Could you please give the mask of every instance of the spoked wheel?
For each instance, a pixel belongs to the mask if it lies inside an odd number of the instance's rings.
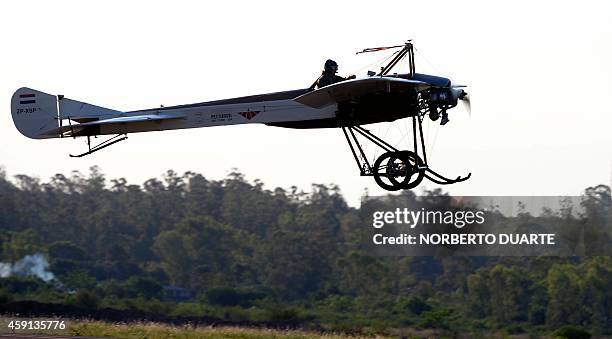
[[[423,163],[419,156],[411,151],[400,151],[396,152],[387,152],[380,156],[375,162],[373,167],[374,173],[373,173],[376,183],[382,188],[389,191],[396,191],[402,189],[410,189],[415,187],[420,184],[424,177],[424,172]]]

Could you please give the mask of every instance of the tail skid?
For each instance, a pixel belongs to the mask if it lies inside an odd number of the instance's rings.
[[[128,138],[126,134],[123,135],[119,134],[99,144],[92,147],[91,144],[91,137],[87,135],[88,151],[77,155],[68,154],[72,157],[79,158],[84,156],[89,155],[102,149],[110,146],[121,141],[126,140]]]

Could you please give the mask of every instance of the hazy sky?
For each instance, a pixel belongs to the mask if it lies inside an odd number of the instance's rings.
[[[296,186],[309,190],[311,183],[337,183],[351,204],[357,203],[366,186],[372,194],[383,193],[370,178],[360,176],[340,130],[296,130],[250,125],[132,134],[127,141],[79,160],[67,156],[84,150],[85,139],[29,140],[15,129],[10,114],[10,97],[17,88],[24,86],[119,110],[134,110],[308,87],[319,74],[325,59],[332,58],[340,64],[339,74],[365,76],[365,66],[387,54],[356,56],[355,52],[367,47],[401,43],[413,38],[417,51],[417,71],[450,77],[468,86],[473,103],[471,119],[461,107],[451,110],[451,122],[443,128],[428,126],[431,167],[451,177],[473,172],[472,180],[446,187],[451,193],[465,195],[576,195],[589,185],[610,182],[612,159],[612,2],[608,1],[419,1],[377,2],[335,1],[222,2],[186,1],[8,1],[0,3],[0,39],[3,49],[0,65],[0,102],[5,102],[5,112],[0,119],[0,163],[10,175],[29,174],[47,180],[50,176],[99,165],[110,178],[123,177],[136,184],[169,170],[199,172],[211,179],[223,179],[232,167],[240,169],[250,180],[261,179],[268,188]],[[372,131],[400,130],[395,126],[372,126]],[[428,189],[437,185],[425,182]]]

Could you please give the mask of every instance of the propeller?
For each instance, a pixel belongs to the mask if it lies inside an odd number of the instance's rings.
[[[464,90],[463,88],[469,87],[467,85],[459,84],[454,84],[454,80],[450,80],[450,82],[449,86],[454,96],[459,100],[461,100],[463,104],[465,109],[470,117],[471,119],[471,101],[469,93]]]
[[[459,96],[459,100],[461,100],[462,101],[467,112],[470,117],[471,117],[471,102],[469,94],[467,92],[463,91],[463,93]]]
[[[452,85],[454,86],[450,86],[450,89],[452,94],[455,99],[460,100],[462,101],[467,112],[470,117],[471,117],[471,103],[469,94],[463,89],[462,88],[468,87],[464,85]]]

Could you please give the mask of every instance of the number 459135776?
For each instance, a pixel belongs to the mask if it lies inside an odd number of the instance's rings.
[[[11,320],[8,325],[8,328],[12,330],[55,330],[59,329],[62,330],[66,328],[65,320]]]

